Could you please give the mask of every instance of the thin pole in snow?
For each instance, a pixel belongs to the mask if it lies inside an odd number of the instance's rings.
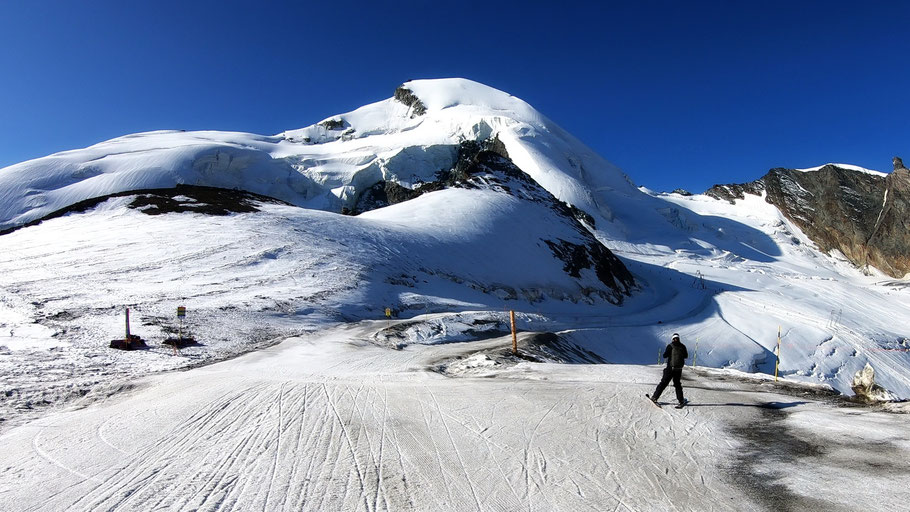
[[[512,354],[517,356],[517,338],[515,322],[515,315],[514,310],[510,310],[510,319],[512,339]]]
[[[125,341],[128,345],[130,341],[130,309],[126,307],[125,314]]]
[[[177,355],[178,351],[178,345],[183,341],[182,330],[183,326],[183,322],[186,312],[186,308],[183,306],[177,306],[178,328],[178,337],[173,346],[174,355]]]
[[[695,368],[697,360],[697,352],[698,348],[699,338],[696,338],[696,342],[695,349],[693,357],[693,362],[692,367]]]
[[[779,326],[777,342],[776,360],[775,367],[775,382],[779,381],[778,380],[778,375],[780,358],[781,346],[781,326]]]

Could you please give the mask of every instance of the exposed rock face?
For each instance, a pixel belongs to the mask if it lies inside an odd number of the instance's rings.
[[[369,189],[365,190],[358,200],[354,210],[346,213],[357,214],[413,199],[427,192],[438,190],[444,188],[443,184],[436,182],[425,183],[418,187],[411,189],[405,187],[393,181],[386,181],[384,180],[377,183]]]
[[[426,107],[423,103],[410,89],[400,86],[394,91],[394,98],[411,108],[411,118],[420,116],[426,113]]]
[[[466,140],[458,147],[457,156],[451,169],[438,171],[435,181],[422,183],[411,190],[391,181],[381,181],[363,193],[351,213],[356,214],[413,199],[427,192],[448,188],[489,189],[547,205],[555,214],[573,227],[577,235],[576,241],[569,241],[558,238],[554,240],[541,240],[564,265],[563,270],[572,277],[579,278],[583,269],[590,269],[610,292],[590,290],[591,294],[598,294],[611,303],[621,304],[625,296],[630,295],[635,285],[634,278],[621,261],[586,229],[581,222],[585,222],[593,227],[594,220],[586,213],[557,199],[511,161],[502,143],[496,137],[481,141]]]
[[[0,236],[27,227],[71,213],[85,212],[114,197],[134,197],[127,207],[149,215],[158,215],[168,213],[197,213],[209,215],[224,216],[233,213],[259,212],[258,203],[289,204],[281,200],[240,190],[180,184],[173,188],[165,189],[144,189],[120,192],[82,201],[51,213],[41,218],[23,225],[0,231]]]
[[[780,168],[773,169],[760,179],[750,183],[733,185],[716,185],[705,193],[710,196],[732,202],[744,198],[745,194],[766,195],[766,201],[774,205],[824,251],[838,250],[859,267],[872,266],[893,277],[903,277],[910,269],[910,172],[902,166],[899,158],[895,158],[895,171],[886,176],[847,169],[830,164],[811,172]]]
[[[345,122],[341,119],[328,119],[324,121],[317,124],[329,130],[335,130],[345,127]]]
[[[704,193],[707,195],[719,199],[727,201],[733,204],[736,199],[744,199],[746,193],[756,195],[760,195],[764,188],[764,184],[761,179],[753,182],[744,184],[715,185]]]
[[[867,263],[895,277],[903,277],[910,269],[910,171],[905,168],[900,168],[889,174],[885,180],[885,191],[884,204],[871,235],[867,243]]]
[[[767,194],[766,200],[776,206],[825,252],[837,249],[858,267],[868,264],[866,245],[874,230],[877,216],[881,210],[884,191],[884,177],[849,170],[829,165],[815,172],[803,172],[779,168],[773,169],[763,178]]]
[[[903,163],[901,158],[897,156],[893,157],[893,170],[905,169],[905,167]]]
[[[560,239],[554,240],[542,240],[564,264],[564,269],[569,275],[578,278],[582,269],[591,269],[611,293],[603,298],[614,304],[621,304],[625,296],[630,295],[635,285],[634,278],[618,257],[596,239],[581,223],[577,215],[578,210],[557,199],[507,158],[495,151],[497,139],[482,144],[479,149],[474,142],[463,144],[459,156],[459,161],[452,173],[456,181],[454,185],[469,188],[491,188],[526,199],[547,204],[558,216],[573,225],[582,243],[575,243]]]

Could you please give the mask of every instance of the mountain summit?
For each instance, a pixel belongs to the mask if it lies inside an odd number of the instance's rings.
[[[620,170],[591,151],[523,101],[498,90],[464,79],[409,81],[398,88],[394,97],[333,117],[310,126],[270,136],[231,132],[157,131],[124,136],[80,150],[67,151],[0,169],[0,230],[28,223],[79,201],[130,190],[174,187],[178,184],[240,189],[282,200],[301,207],[339,212],[344,208],[352,209],[363,192],[381,181],[393,181],[409,188],[416,183],[432,180],[437,171],[454,166],[458,145],[465,140],[482,140],[497,136],[515,165],[564,202],[581,209],[611,216],[604,198],[591,191],[609,189],[631,194],[638,193]]]

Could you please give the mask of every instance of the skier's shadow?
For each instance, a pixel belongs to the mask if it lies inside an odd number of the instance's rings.
[[[749,404],[745,403],[690,403],[685,406],[687,407],[752,407],[764,409],[769,409],[780,410],[807,404],[809,402],[803,401],[797,401],[795,402],[773,402],[753,403]]]

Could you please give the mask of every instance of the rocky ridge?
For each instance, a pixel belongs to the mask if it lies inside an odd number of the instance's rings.
[[[706,195],[733,203],[747,194],[764,196],[766,201],[775,206],[825,252],[837,250],[856,266],[862,268],[873,267],[895,278],[901,278],[910,271],[910,173],[898,156],[893,161],[894,171],[886,175],[864,172],[831,163],[811,171],[781,168],[774,168],[758,180],[743,184],[717,185],[706,191]]]
[[[630,296],[636,285],[634,278],[619,258],[593,236],[584,224],[593,227],[594,221],[591,216],[564,202],[560,201],[512,162],[505,147],[497,137],[480,141],[464,141],[457,148],[457,158],[452,168],[439,170],[434,181],[424,182],[413,188],[407,188],[393,181],[380,181],[361,195],[354,210],[346,211],[347,214],[357,214],[413,199],[425,193],[450,188],[482,189],[494,191],[545,205],[563,222],[571,226],[576,236],[575,240],[555,239],[541,239],[557,259],[564,263],[564,271],[572,277],[580,278],[582,269],[591,269],[606,290],[584,290],[585,295],[596,295],[614,304],[621,304],[626,296]]]

